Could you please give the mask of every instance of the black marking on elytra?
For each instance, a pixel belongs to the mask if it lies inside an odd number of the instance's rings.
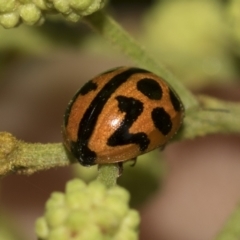
[[[129,130],[132,125],[137,119],[141,114],[143,110],[143,103],[140,101],[136,99],[123,96],[117,96],[116,99],[118,102],[118,106],[120,111],[126,113],[122,122],[120,126],[109,138],[107,142],[108,146],[117,146],[129,144],[134,144],[132,143],[139,145],[140,152],[141,151],[145,151],[148,147],[150,141],[145,133],[141,132],[137,133],[129,133]]]
[[[92,152],[88,147],[88,143],[91,136],[94,130],[97,120],[103,109],[106,103],[113,93],[118,89],[120,85],[124,83],[133,75],[137,73],[145,73],[149,71],[137,68],[130,68],[112,77],[103,87],[92,101],[87,109],[84,114],[79,124],[77,145],[77,149],[76,156],[80,162],[88,162],[89,166],[95,164],[96,156],[94,159]]]
[[[180,100],[179,100],[174,92],[170,89],[169,88],[169,93],[172,104],[175,110],[176,111],[180,111],[181,109],[181,104]]]
[[[71,142],[71,153],[75,156],[77,156],[78,161],[84,166],[91,166],[95,164],[96,157],[97,157],[96,153],[88,148],[89,147],[83,144],[80,148],[78,142]]]
[[[64,117],[64,126],[66,127],[68,124],[69,116],[71,112],[73,104],[74,104],[79,95],[84,95],[91,91],[96,90],[97,88],[97,84],[93,82],[92,81],[91,79],[90,81],[89,81],[81,88],[76,92],[74,96],[69,103],[65,112]]]
[[[137,82],[137,89],[143,94],[147,97],[152,100],[160,100],[162,97],[162,89],[158,82],[156,80],[149,78],[144,78]]]
[[[152,115],[152,119],[156,128],[164,135],[166,135],[170,132],[172,128],[172,124],[170,115],[163,109],[165,108],[158,107],[156,108],[154,108],[151,115]]]
[[[97,88],[97,84],[95,83],[91,80],[89,81],[78,91],[77,95],[85,95],[91,91],[96,90]]]

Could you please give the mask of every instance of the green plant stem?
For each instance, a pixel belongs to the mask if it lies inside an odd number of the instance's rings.
[[[102,164],[104,165],[99,165],[99,173],[97,179],[97,180],[102,182],[102,183],[108,187],[112,187],[112,186],[116,185],[116,181],[119,175],[119,169],[117,164]]]
[[[37,171],[44,170],[55,167],[60,166],[65,166],[75,162],[73,158],[68,155],[62,143],[47,144],[33,143],[27,143],[17,139],[9,133],[4,132],[0,132],[0,177],[11,173],[24,174],[31,174]]]
[[[239,240],[240,238],[240,205],[238,205],[234,212],[231,215],[229,219],[223,228],[222,228],[220,232],[215,239],[216,240]]]
[[[33,143],[26,143],[15,138],[10,133],[0,132],[0,177],[11,173],[28,174],[34,173],[34,172],[60,166],[65,166],[77,162],[69,155],[67,153],[62,143],[47,144]],[[228,102],[205,96],[199,96],[198,99],[201,105],[197,109],[193,109],[186,112],[186,116],[184,119],[184,123],[182,128],[177,135],[175,139],[181,140],[186,139],[192,139],[196,137],[216,133],[240,133],[240,103]],[[118,172],[115,165],[102,165],[99,170],[99,180],[109,182],[109,185],[113,184],[115,178],[117,178]],[[112,179],[106,179],[108,174],[110,174]]]
[[[169,71],[160,63],[155,61],[144,49],[144,48],[137,43],[123,28],[108,15],[102,11],[98,11],[91,15],[84,17],[86,23],[87,23],[104,38],[112,43],[120,49],[124,53],[136,62],[139,66],[147,69],[153,72],[162,77],[169,83],[182,99],[185,109],[193,108],[199,104],[196,99],[189,90],[185,88],[181,82]]]
[[[240,103],[228,102],[206,96],[197,96],[201,106],[197,109],[193,109],[186,112],[186,116],[184,119],[184,124],[181,130],[178,135],[178,139],[192,139],[196,137],[203,136],[210,134],[217,133],[240,133]]]

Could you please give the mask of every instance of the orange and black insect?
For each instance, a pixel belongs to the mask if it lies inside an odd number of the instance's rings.
[[[63,133],[65,145],[73,155],[83,166],[90,166],[95,164],[99,164],[121,162],[135,158],[139,155],[150,151],[156,148],[164,146],[173,135],[177,132],[181,125],[184,114],[183,104],[177,95],[162,78],[144,69],[129,67],[121,67],[102,73],[86,83],[75,95],[68,105],[64,118]]]

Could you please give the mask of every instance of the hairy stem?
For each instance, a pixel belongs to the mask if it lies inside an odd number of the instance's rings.
[[[67,153],[62,143],[47,144],[33,143],[27,143],[17,139],[9,133],[4,132],[0,132],[0,176],[6,175],[10,173],[27,174],[31,174],[37,171],[49,169],[53,167],[69,165],[71,163],[75,162]]]
[[[102,182],[102,183],[108,187],[112,187],[112,186],[116,185],[116,181],[118,177],[119,173],[119,169],[117,164],[105,164],[103,165],[99,165],[99,172],[97,180]]]
[[[124,53],[136,62],[139,66],[147,69],[153,72],[162,77],[169,83],[182,99],[185,109],[189,109],[198,105],[198,103],[196,99],[188,89],[184,87],[182,83],[169,71],[160,63],[155,61],[144,49],[144,48],[137,43],[123,28],[108,15],[105,12],[99,11],[93,14],[88,16],[84,18],[87,23],[104,38],[116,46]]]
[[[33,173],[37,171],[44,170],[55,167],[68,165],[76,162],[66,151],[62,143],[45,144],[35,143],[28,143],[18,140],[9,133],[4,132],[0,132],[0,177],[10,173],[29,174]],[[184,120],[183,126],[174,140],[192,139],[196,137],[216,133],[240,133],[240,103],[226,102],[214,98],[203,96],[198,97],[200,104],[199,108],[187,111]],[[104,174],[109,170],[113,176],[113,178],[117,178],[118,172],[115,165],[105,166],[101,166],[99,170],[99,180],[109,182],[107,185],[113,185],[115,180],[109,180],[104,178],[109,174]]]

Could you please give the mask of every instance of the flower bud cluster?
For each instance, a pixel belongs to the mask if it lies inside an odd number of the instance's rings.
[[[54,192],[46,204],[46,209],[45,214],[36,221],[36,232],[39,240],[97,240],[105,239],[120,240],[124,239],[133,240],[138,239],[138,231],[137,231],[140,219],[137,211],[130,209],[128,205],[129,199],[129,195],[126,190],[118,186],[107,189],[101,182],[97,181],[92,182],[88,185],[78,179],[74,179],[67,183],[65,194],[58,192]]]
[[[227,21],[229,29],[229,33],[230,33],[233,40],[234,45],[236,48],[239,55],[240,53],[239,49],[240,45],[240,30],[239,32],[240,26],[240,1],[238,0],[231,0],[228,5],[226,13],[228,18]]]
[[[81,17],[89,15],[103,8],[107,1],[108,0],[0,0],[0,24],[5,28],[12,28],[17,26],[22,22],[28,25],[41,25],[44,21],[44,14],[49,13],[61,13],[66,19],[70,21],[77,22]]]

